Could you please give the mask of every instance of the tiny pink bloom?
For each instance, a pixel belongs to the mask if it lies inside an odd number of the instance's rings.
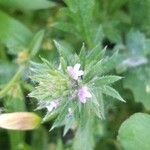
[[[87,87],[85,86],[84,86],[80,88],[78,92],[78,94],[80,102],[85,103],[86,103],[86,99],[89,98],[93,97],[92,96],[90,92],[89,92]]]
[[[59,104],[59,103],[56,99],[55,101],[51,101],[49,105],[47,106],[46,107],[49,112],[53,111],[52,110],[57,108]]]
[[[79,64],[75,64],[75,66],[74,67],[70,66],[67,67],[68,72],[71,77],[75,80],[78,80],[78,77],[83,75],[85,73],[81,70],[79,70],[81,65]]]

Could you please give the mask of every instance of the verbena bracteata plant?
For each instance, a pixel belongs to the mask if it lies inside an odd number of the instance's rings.
[[[46,60],[42,58],[43,64],[31,62],[31,73],[30,77],[37,85],[35,89],[28,96],[38,99],[38,105],[37,109],[47,108],[47,113],[43,120],[43,121],[47,121],[55,117],[55,121],[51,129],[64,125],[64,136],[71,127],[81,128],[84,127],[90,122],[94,123],[93,118],[97,117],[103,119],[104,117],[103,94],[105,94],[124,102],[123,98],[119,94],[115,89],[111,87],[111,84],[121,79],[123,77],[112,75],[105,75],[115,66],[115,62],[117,55],[117,51],[113,56],[109,57],[105,57],[105,47],[102,51],[98,45],[90,51],[85,51],[84,43],[79,54],[69,55],[65,51],[65,49],[62,45],[55,41],[55,44],[59,52],[60,57],[60,61],[55,65]]]

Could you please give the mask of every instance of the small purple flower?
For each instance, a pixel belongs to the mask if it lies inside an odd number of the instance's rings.
[[[60,103],[56,100],[53,101],[52,100],[48,106],[46,106],[46,107],[48,111],[49,112],[53,111],[52,110],[57,108],[59,104]]]
[[[83,75],[85,73],[81,70],[79,70],[81,65],[79,64],[75,64],[75,66],[74,67],[70,66],[67,67],[68,72],[71,77],[75,80],[78,80],[78,77]]]
[[[80,88],[78,92],[78,94],[80,102],[85,103],[86,103],[86,99],[89,98],[93,97],[92,96],[90,92],[89,92],[87,87],[85,86],[84,86]]]

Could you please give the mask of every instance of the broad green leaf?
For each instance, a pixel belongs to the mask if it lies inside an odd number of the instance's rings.
[[[44,35],[44,30],[41,30],[37,32],[34,36],[29,45],[29,47],[30,57],[34,57],[38,52],[40,48]]]
[[[0,5],[5,6],[11,8],[9,7],[22,10],[27,10],[25,11],[30,10],[46,9],[54,6],[54,3],[50,1],[46,0],[31,0],[33,1],[27,0],[20,0],[22,1],[18,0],[0,0]]]
[[[36,128],[40,125],[41,119],[40,117],[33,113],[25,112],[17,112],[13,113],[9,113],[1,114],[0,117],[0,127],[2,128],[14,130],[31,130]]]
[[[137,102],[138,102],[142,103],[147,110],[150,110],[150,71],[149,66],[144,66],[142,67],[143,66],[133,69],[135,70],[130,70],[125,76],[124,80],[123,81],[124,88],[129,89],[131,90],[134,96],[134,100]]]
[[[125,150],[149,150],[150,148],[150,115],[148,114],[140,113],[136,113],[133,115],[125,121],[122,124],[119,130],[118,136],[117,138],[118,140],[121,144],[124,149]]]
[[[57,127],[59,127],[65,124],[65,120],[67,116],[68,112],[67,105],[68,107],[68,102],[67,104],[63,104],[66,106],[62,107],[62,109],[59,114],[57,118],[53,124],[50,130],[50,131]]]
[[[26,47],[28,43],[31,38],[32,34],[30,30],[18,21],[9,16],[2,11],[0,9],[0,21],[1,19],[0,28],[0,42],[2,43],[9,49],[10,53],[15,54],[16,54],[20,51],[21,51]]]
[[[102,86],[104,87],[100,87],[100,91],[105,94],[117,99],[121,101],[125,102],[125,101],[115,89],[109,86]]]

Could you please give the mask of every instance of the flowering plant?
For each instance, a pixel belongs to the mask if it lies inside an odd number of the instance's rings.
[[[43,120],[44,121],[50,120],[53,117],[57,117],[51,129],[65,124],[64,132],[64,136],[68,130],[74,126],[80,126],[80,123],[84,120],[86,125],[84,115],[89,118],[93,118],[94,115],[102,119],[104,118],[103,94],[105,94],[124,102],[124,101],[117,91],[111,87],[111,84],[121,79],[123,77],[112,75],[106,75],[110,70],[115,63],[115,60],[117,56],[117,53],[110,57],[105,57],[105,50],[99,51],[100,50],[98,45],[90,51],[86,51],[85,46],[83,45],[79,54],[72,54],[71,56],[67,56],[64,51],[65,49],[62,45],[55,41],[55,44],[59,52],[60,58],[59,62],[55,65],[48,61],[43,58],[41,58],[43,62],[42,64],[31,62],[31,73],[30,78],[37,84],[36,88],[28,96],[38,99],[38,105],[37,109],[47,108],[47,113]]]
[[[150,107],[150,25],[150,0],[64,0],[0,0],[0,149],[21,150],[100,150],[150,150],[150,117],[149,113]],[[25,130],[33,130],[28,132]]]

